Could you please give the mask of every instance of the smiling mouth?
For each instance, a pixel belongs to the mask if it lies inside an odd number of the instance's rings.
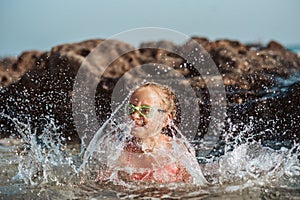
[[[144,127],[146,125],[144,124],[135,124],[134,128],[135,127]]]
[[[134,123],[134,127],[142,127],[146,125],[143,120],[135,120]]]

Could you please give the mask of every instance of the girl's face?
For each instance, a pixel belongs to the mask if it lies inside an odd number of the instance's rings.
[[[162,100],[158,93],[153,88],[149,87],[144,87],[135,91],[132,95],[129,102],[134,107],[130,115],[131,119],[135,122],[135,124],[131,132],[135,137],[142,138],[152,137],[160,133],[163,127],[166,126],[167,114],[162,105]],[[135,110],[134,109],[135,108],[141,109],[139,111]],[[148,113],[145,115],[142,113]],[[146,110],[141,110],[144,108]]]

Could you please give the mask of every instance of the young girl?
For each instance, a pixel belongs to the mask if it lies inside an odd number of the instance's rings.
[[[166,130],[168,125],[171,126],[176,113],[175,102],[175,95],[172,90],[167,87],[154,83],[147,83],[138,88],[130,97],[129,103],[126,107],[126,113],[134,123],[131,132],[132,137],[127,141],[121,154],[118,160],[118,167],[126,169],[131,169],[119,172],[119,176],[134,181],[147,181],[164,183],[177,182],[194,182],[194,178],[200,178],[192,175],[189,171],[199,170],[201,182],[207,182],[202,174],[195,157],[194,150],[179,139]],[[184,166],[190,166],[189,170]]]

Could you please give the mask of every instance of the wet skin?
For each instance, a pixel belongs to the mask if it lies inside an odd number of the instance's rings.
[[[171,118],[171,115],[167,113],[162,113],[157,111],[150,117],[146,117],[142,116],[139,112],[136,111],[130,115],[131,119],[135,122],[135,126],[133,129],[132,134],[136,137],[141,139],[144,140],[148,138],[155,137],[160,133],[161,133],[162,128],[166,126],[168,118]],[[132,95],[130,99],[129,103],[134,105],[135,106],[150,106],[155,108],[164,109],[163,105],[162,104],[162,100],[158,92],[153,88],[149,87],[144,87],[146,88],[141,88],[135,91]]]

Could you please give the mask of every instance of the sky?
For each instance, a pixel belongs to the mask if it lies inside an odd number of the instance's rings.
[[[145,27],[158,27],[171,29],[190,36],[197,36],[206,37],[211,40],[222,39],[230,39],[248,43],[255,42],[267,43],[271,40],[275,40],[286,46],[300,45],[300,0],[294,0],[173,0],[153,0],[149,1],[137,0],[108,0],[102,1],[96,0],[0,0],[0,56],[16,56],[27,50],[39,50],[46,51],[57,45],[65,43],[78,42],[89,39],[101,38],[105,39],[126,30]]]

